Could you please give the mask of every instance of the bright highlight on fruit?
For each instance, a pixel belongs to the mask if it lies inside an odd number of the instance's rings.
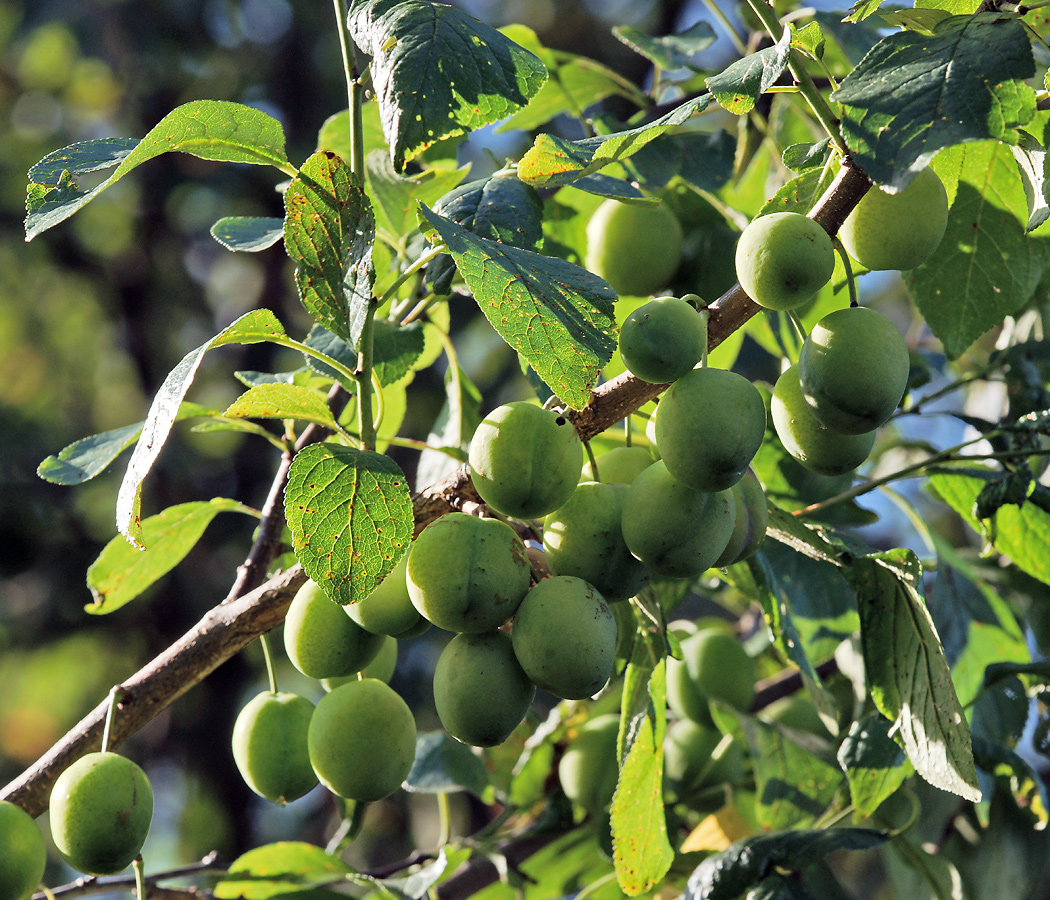
[[[19,807],[7,801],[0,801],[0,900],[25,900],[36,891],[44,874],[46,863],[46,847],[42,833],[31,816]]]
[[[586,268],[608,282],[619,295],[647,296],[663,288],[675,274],[682,251],[683,239],[682,229],[674,213],[664,204],[629,204],[610,199],[602,202],[589,221],[586,229],[587,237]]]
[[[744,291],[758,304],[768,309],[790,310],[804,303],[829,281],[834,271],[834,251],[831,239],[818,223],[799,213],[785,212],[761,216],[753,220],[743,231],[738,242],[735,255],[737,278]]]

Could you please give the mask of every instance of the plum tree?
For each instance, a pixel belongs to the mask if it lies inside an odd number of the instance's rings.
[[[124,870],[140,852],[149,831],[153,813],[153,793],[147,775],[137,764],[123,756],[107,751],[86,754],[67,768],[56,781],[50,798],[49,819],[55,845],[68,863],[75,869],[93,875],[109,875]]]
[[[515,655],[511,637],[501,630],[476,634],[458,634],[447,644],[438,660],[433,677],[434,700],[439,719],[448,733],[462,742],[476,746],[491,747],[504,742],[524,718],[535,695],[535,686],[522,669]]]
[[[291,692],[265,692],[257,695],[241,710],[235,721],[232,738],[233,757],[239,772],[251,789],[260,796],[282,805],[303,796],[319,782],[311,766],[307,743],[307,733],[315,705],[305,697]]]
[[[620,718],[618,714],[602,714],[589,719],[580,726],[559,761],[558,776],[563,791],[572,801],[580,806],[592,816],[599,816],[611,802],[616,789],[619,773],[616,755]]]
[[[661,400],[655,427],[656,441],[664,464],[675,479],[699,491],[714,492],[728,489],[740,479],[760,447],[765,433],[766,415],[762,397],[752,383],[739,374],[724,369],[703,368],[691,370],[672,384]]]
[[[894,325],[883,315],[867,307],[852,307],[835,311],[823,317],[811,330],[800,351],[798,373],[803,396],[815,416],[824,426],[844,434],[860,434],[873,431],[888,420],[899,403],[907,386],[910,367],[907,346]]]
[[[357,603],[344,606],[345,613],[362,628],[374,634],[393,636],[403,634],[419,625],[421,616],[412,603],[407,586],[407,571],[409,554],[404,554],[380,585],[367,597]]]
[[[624,203],[611,199],[602,203],[590,218],[587,227],[586,267],[609,283],[619,295],[647,296],[664,287],[674,274],[679,264],[683,241],[682,228],[673,212],[663,203],[642,205]]]
[[[470,444],[469,461],[472,482],[482,499],[500,513],[521,518],[535,518],[551,512],[566,501],[578,483],[583,464],[582,443],[568,419],[554,412],[523,401],[502,405],[487,415],[476,430]]]
[[[622,532],[622,508],[629,486],[623,483],[585,482],[579,485],[567,502],[544,519],[543,543],[547,564],[552,574],[576,576],[590,583],[610,602],[624,600],[638,593],[651,577],[651,573],[628,549]]]
[[[842,475],[853,470],[867,459],[874,444],[875,432],[847,435],[824,426],[816,417],[805,400],[798,375],[798,365],[786,369],[777,380],[771,400],[771,415],[776,432],[788,453],[805,467],[821,475],[832,476]]]
[[[753,220],[743,231],[738,242],[735,256],[737,277],[742,288],[758,305],[775,310],[793,309],[808,300],[829,281],[834,270],[834,249],[831,239],[820,225],[803,215],[793,212],[766,214]]]
[[[300,672],[312,678],[338,677],[358,672],[377,655],[383,643],[383,635],[368,632],[346,615],[342,607],[328,598],[317,583],[309,582],[296,593],[285,620],[284,645],[289,659]]]
[[[358,801],[374,801],[388,796],[398,789],[410,771],[415,757],[416,723],[408,704],[388,685],[374,678],[349,682],[331,691],[318,702],[308,728],[308,749],[311,764],[321,783],[341,797]]]
[[[709,714],[707,700],[719,700],[738,710],[745,711],[754,699],[756,674],[753,660],[749,657],[737,639],[720,627],[701,628],[682,642],[682,660],[669,659],[667,669],[667,687],[668,703],[677,714],[706,725]]]
[[[745,559],[754,554],[765,538],[769,516],[766,496],[758,479],[753,470],[749,468],[741,479],[731,489],[735,507],[735,520],[733,530],[725,549],[713,565],[716,567],[728,566]]]
[[[948,199],[943,183],[931,168],[923,168],[901,192],[890,194],[876,187],[869,190],[843,222],[838,235],[848,253],[865,267],[872,270],[909,270],[918,266],[931,256],[940,244],[946,231],[949,210]]]
[[[591,696],[603,687],[611,675],[615,652],[617,632],[615,620],[600,593],[583,579],[570,576],[554,576],[540,582],[526,595],[515,617],[512,639],[514,651],[523,670],[538,687],[564,699],[580,699]]]
[[[642,380],[657,384],[672,382],[684,375],[700,362],[707,347],[707,330],[704,320],[686,299],[663,297],[652,300],[629,314],[622,324],[619,339],[619,350],[624,363],[629,371]]]
[[[0,900],[26,900],[36,891],[44,875],[47,859],[46,847],[42,833],[31,816],[19,807],[7,801],[0,801],[0,847],[4,848],[0,856]]]
[[[483,632],[496,628],[512,617],[529,588],[531,571],[524,544],[506,523],[493,519],[482,519],[461,513],[452,513],[430,524],[417,538],[410,555],[407,573],[408,590],[413,604],[420,614],[438,627],[457,632]],[[449,565],[449,559],[457,560],[457,565]]]
[[[673,578],[696,577],[713,565],[726,548],[735,524],[735,504],[729,491],[710,493],[695,490],[672,477],[664,463],[659,461],[642,472],[630,487],[624,500],[622,526],[624,539],[631,552],[656,574]]]

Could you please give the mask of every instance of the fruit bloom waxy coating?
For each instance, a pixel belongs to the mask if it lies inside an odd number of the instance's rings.
[[[629,550],[623,538],[621,518],[623,503],[629,488],[628,484],[585,482],[580,484],[565,505],[547,516],[544,523],[543,541],[547,565],[552,574],[577,576],[592,584],[608,602],[616,602],[636,595],[651,578],[651,573]]]
[[[70,865],[79,871],[95,875],[115,874],[126,868],[140,852],[149,831],[153,809],[153,793],[147,777],[141,768],[131,760],[111,752],[94,752],[80,758],[60,775],[53,788],[49,806],[52,835],[56,846]]]
[[[668,702],[679,715],[706,725],[708,699],[719,700],[738,710],[746,711],[754,697],[756,675],[754,663],[734,636],[719,627],[703,628],[682,642],[683,660],[668,659],[667,672]]]
[[[619,773],[616,756],[616,749],[620,718],[619,714],[603,714],[589,720],[581,726],[560,760],[558,770],[559,780],[566,796],[595,816],[599,815],[611,801],[615,792]]]
[[[474,432],[469,451],[469,463],[472,481],[481,498],[495,510],[509,516],[528,518],[543,516],[557,508],[568,499],[579,480],[583,464],[583,446],[569,419],[521,400],[501,406],[489,413]]]
[[[714,492],[728,489],[740,479],[761,446],[766,424],[765,406],[761,395],[752,383],[739,374],[720,369],[705,368],[692,370],[672,384],[660,401],[655,433],[662,460],[673,477],[684,484],[699,491]]]
[[[616,447],[597,456],[598,477],[596,477],[590,461],[583,466],[580,482],[599,481],[606,483],[620,483],[629,484],[646,468],[655,461],[646,446]]]
[[[799,379],[805,400],[816,417],[824,426],[845,434],[860,434],[873,431],[888,420],[898,405],[907,386],[910,364],[907,346],[894,325],[883,315],[865,306],[835,310],[816,323],[803,345],[798,362]]]
[[[814,416],[803,395],[796,366],[789,367],[778,379],[771,400],[771,417],[777,434],[789,454],[805,467],[819,474],[829,476],[841,475],[854,469],[866,460],[874,444],[875,431],[857,435],[846,435],[826,427]]]
[[[515,654],[524,671],[537,686],[563,699],[580,699],[591,696],[605,685],[611,674],[614,660],[617,634],[615,621],[600,593],[592,586],[581,579],[569,576],[556,576],[541,581],[526,595],[516,615],[512,637]]]
[[[307,698],[291,692],[263,692],[254,697],[241,711],[235,721],[232,739],[233,756],[238,769],[248,786],[260,796],[282,805],[303,796],[317,784],[317,778],[310,765],[307,743],[307,733],[314,706]]]
[[[619,295],[647,296],[664,287],[674,274],[678,266],[683,244],[683,231],[674,213],[665,204],[649,205],[626,204],[610,199],[600,205],[589,220],[586,231],[587,237],[586,268],[608,282]]]
[[[622,524],[624,539],[633,554],[656,574],[674,578],[697,576],[715,563],[727,546],[735,524],[735,504],[729,490],[711,494],[694,490],[671,476],[662,460],[644,471],[630,487],[624,501]]]
[[[761,216],[752,221],[743,231],[738,242],[735,255],[737,278],[742,288],[755,302],[766,308],[778,310],[793,309],[806,301],[830,280],[834,270],[834,249],[830,238],[820,225],[800,213],[786,212]]]
[[[535,687],[517,661],[510,636],[500,630],[480,634],[462,634],[455,636],[443,650],[435,668],[433,682],[435,705],[440,720],[448,733],[464,743],[485,747],[495,746],[505,741],[523,719],[535,695]]]
[[[289,659],[298,670],[309,677],[317,679],[344,676],[360,671],[378,654],[383,642],[383,636],[366,631],[346,615],[343,607],[328,598],[318,584],[309,580],[297,593],[287,613],[284,630],[284,645]]]
[[[420,617],[411,600],[407,586],[408,553],[406,553],[381,583],[367,598],[343,608],[345,613],[362,628],[372,633],[392,636],[403,633],[418,625]]]
[[[672,297],[661,297],[653,300],[629,314],[621,327],[619,338],[619,350],[624,363],[630,372],[646,382],[657,384],[672,382],[684,375],[699,363],[707,344],[707,331],[704,319],[686,300]]]
[[[413,604],[422,616],[439,627],[450,631],[476,633],[493,630],[513,616],[529,588],[531,571],[524,544],[507,524],[495,519],[482,519],[462,513],[450,513],[428,525],[417,538],[410,556],[407,573],[408,590]]]
[[[44,874],[46,863],[46,846],[41,832],[31,816],[19,807],[7,801],[0,801],[0,900],[25,900],[36,891]]]
[[[717,567],[727,566],[746,559],[754,553],[764,540],[768,523],[768,506],[766,497],[761,485],[753,471],[750,468],[731,490],[736,512],[734,528],[726,548],[714,564]]]
[[[915,268],[931,256],[940,244],[946,229],[949,209],[946,191],[938,176],[928,167],[917,174],[904,190],[891,195],[875,187],[870,188],[842,225],[838,236],[849,254],[869,270],[909,270]]]
[[[318,703],[308,729],[308,746],[311,763],[321,783],[341,797],[361,801],[379,800],[395,792],[407,776],[414,761],[417,731],[412,712],[403,699],[387,685],[375,679],[365,679],[346,683],[326,694]]]

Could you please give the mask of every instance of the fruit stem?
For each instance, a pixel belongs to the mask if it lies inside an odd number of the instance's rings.
[[[276,695],[278,691],[276,675],[276,670],[271,646],[267,635],[263,634],[259,638],[265,660],[270,690],[270,693]]]
[[[109,693],[109,704],[104,725],[102,740],[101,751],[105,753],[108,749],[112,722],[115,715],[115,710],[124,697],[124,689],[119,685],[114,685]]]
[[[632,439],[633,433],[631,416],[626,416],[623,421],[624,421],[625,447],[632,447]],[[595,468],[595,473],[597,476],[597,471]]]
[[[601,482],[598,466],[590,441],[583,441],[583,445],[587,455],[592,471],[594,482]]]
[[[786,311],[787,317],[791,323],[801,345],[804,344],[808,337],[807,332],[795,309]]]
[[[855,308],[859,306],[859,301],[855,281],[855,277],[849,256],[841,242],[837,237],[832,237],[832,243],[842,262],[845,273],[850,300],[850,307]]]
[[[135,878],[135,892],[138,900],[145,900],[146,896],[146,890],[142,856],[139,853],[132,862]]]
[[[439,824],[438,847],[445,847],[449,842],[451,838],[451,813],[448,792],[441,791],[436,794],[439,816]]]

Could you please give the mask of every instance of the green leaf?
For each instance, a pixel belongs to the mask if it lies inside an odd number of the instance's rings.
[[[951,360],[960,357],[977,338],[1003,321],[1006,316],[1018,313],[1031,298],[1048,261],[1046,241],[1026,237],[1024,221],[1016,213],[1025,208],[1025,199],[1010,148],[990,142],[949,149],[938,157],[936,168],[958,178],[956,196],[950,211],[946,234],[932,257],[905,277],[910,294]]]
[[[767,535],[777,541],[813,559],[840,565],[840,549],[827,540],[820,528],[808,525],[801,519],[781,509],[773,504],[769,504],[769,524],[767,528]]]
[[[264,900],[284,894],[295,893],[342,881],[345,876],[353,871],[336,856],[326,853],[322,848],[299,842],[280,842],[259,847],[249,851],[233,862],[214,888],[214,894],[220,900]]]
[[[1026,232],[1031,232],[1050,218],[1050,181],[1047,176],[1046,150],[1038,140],[1026,132],[1020,132],[1018,143],[1011,147],[1021,178],[1027,203],[1028,217]]]
[[[415,759],[411,770],[404,783],[404,789],[418,793],[446,793],[468,791],[481,799],[490,783],[484,762],[465,745],[455,740],[441,730],[418,735],[417,739]]]
[[[953,14],[945,9],[921,8],[914,9],[893,10],[890,12],[881,14],[881,18],[889,24],[898,26],[903,29],[918,32],[929,36],[933,34],[937,25],[942,21]]]
[[[363,186],[341,159],[330,152],[318,152],[308,159],[285,193],[286,213],[284,235],[287,253],[296,265],[296,281],[301,302],[320,324],[355,347],[358,343],[375,276],[371,256],[375,233],[375,220]]]
[[[873,714],[854,722],[838,750],[837,758],[848,779],[851,800],[858,816],[865,817],[871,816],[881,803],[897,790],[914,771],[905,753],[889,735],[892,723],[881,715]]]
[[[781,38],[776,45],[749,55],[735,62],[722,72],[706,80],[707,87],[721,106],[729,112],[738,115],[746,114],[753,108],[758,98],[776,82],[787,68],[793,29],[786,27]]]
[[[446,137],[466,133],[503,118],[524,106],[539,90],[548,76],[541,61],[494,29],[454,7],[418,0],[359,0],[351,5],[347,29],[357,45],[372,58],[371,73],[394,169],[401,172],[407,162],[429,146]]]
[[[432,205],[459,185],[470,169],[466,166],[446,171],[430,169],[411,176],[400,175],[395,171],[387,153],[377,150],[369,153],[365,163],[369,191],[375,202],[377,225],[396,241],[402,240],[417,228],[415,212],[417,201]]]
[[[700,21],[681,32],[661,37],[652,37],[630,26],[617,26],[612,29],[614,36],[623,43],[661,68],[671,70],[689,66],[692,57],[713,44],[718,37],[711,25],[704,21]]]
[[[602,279],[564,261],[480,238],[424,207],[421,215],[445,242],[466,282],[488,320],[504,340],[527,360],[556,395],[575,410],[587,404],[591,389],[600,378],[602,366],[610,360],[615,346],[614,292]]]
[[[649,143],[629,159],[628,166],[648,189],[656,190],[668,184],[676,175],[697,189],[703,191],[716,191],[728,182],[732,175],[737,140],[724,129],[713,132],[687,132],[679,134],[665,134]]]
[[[614,613],[618,623],[618,633],[633,641],[630,657],[625,670],[620,704],[621,718],[617,739],[617,765],[622,764],[631,748],[633,740],[644,723],[644,719],[653,715],[653,700],[650,693],[651,678],[656,667],[666,656],[664,636],[646,627],[639,629],[636,616],[631,608],[625,609],[616,604]],[[648,616],[653,616],[663,623],[663,613],[658,602],[644,595],[638,598],[639,608]]]
[[[314,423],[326,428],[336,431],[338,427],[324,397],[315,390],[290,384],[273,383],[254,386],[235,400],[224,412],[224,416],[234,418],[262,418],[295,419]]]
[[[223,246],[232,251],[257,252],[267,249],[282,239],[284,224],[282,219],[267,217],[226,217],[217,221],[210,230],[212,237]]]
[[[113,612],[135,598],[179,563],[194,546],[214,517],[221,512],[251,512],[235,500],[216,498],[208,502],[190,502],[170,507],[159,514],[143,520],[141,524],[141,540],[146,546],[145,550],[135,549],[120,535],[109,542],[87,571],[87,584],[94,598],[85,608],[88,613],[105,614]]]
[[[780,730],[757,719],[741,715],[739,720],[751,752],[756,782],[756,818],[762,830],[779,830],[791,827],[803,828],[817,820],[828,808],[841,788],[844,777],[838,767],[828,762],[786,737]]]
[[[650,142],[672,128],[682,124],[694,115],[706,109],[713,96],[704,94],[682,104],[663,116],[647,124],[631,130],[575,141],[571,141],[549,134],[538,135],[533,146],[525,154],[518,164],[518,177],[523,181],[536,187],[554,187],[569,184],[608,165],[628,158]]]
[[[924,601],[921,564],[911,551],[897,550],[856,559],[843,572],[857,594],[866,677],[872,697],[879,711],[894,723],[895,731],[918,774],[932,785],[970,800],[980,800],[970,743],[969,730],[953,684],[945,656]]]
[[[344,605],[362,600],[377,587],[409,548],[413,530],[413,511],[406,478],[394,461],[380,454],[326,442],[305,447],[294,457],[285,494],[286,515],[293,535],[294,549],[308,576],[320,585],[330,599]]]
[[[415,322],[405,326],[383,319],[375,319],[374,323],[373,344],[373,370],[380,383],[385,386],[397,383],[408,374],[423,352],[425,344],[425,337],[422,323]],[[358,354],[346,341],[319,325],[314,325],[304,343],[353,369],[358,365]],[[343,377],[334,369],[314,357],[306,357],[309,367],[319,373],[340,381]]]
[[[1032,502],[1026,502],[1023,507],[1003,506],[986,526],[973,515],[974,502],[981,490],[991,477],[991,473],[972,470],[947,472],[942,471],[931,474],[930,484],[939,496],[961,516],[972,528],[991,542],[999,552],[1007,556],[1021,569],[1046,584],[1050,584],[1050,512]]]
[[[851,23],[855,23],[860,21],[875,13],[885,0],[860,0],[850,9],[850,14],[845,20]]]
[[[588,108],[610,96],[621,96],[639,105],[645,105],[646,97],[635,86],[612,70],[590,58],[542,46],[535,32],[525,25],[507,25],[500,31],[508,38],[538,57],[547,69],[549,77],[525,108],[499,124],[496,130],[502,132],[514,130],[533,131],[561,114],[579,116]]]
[[[826,138],[815,143],[807,143],[793,144],[784,149],[782,160],[785,167],[797,172],[823,167],[830,142],[830,138]]]
[[[839,850],[870,850],[887,841],[887,836],[881,832],[863,828],[843,827],[824,830],[797,830],[752,837],[735,843],[725,850],[706,858],[690,875],[682,900],[734,900],[751,886],[757,884],[777,869],[797,871]]]
[[[826,42],[824,34],[818,22],[814,21],[794,31],[791,41],[791,45],[802,50],[811,57],[818,60],[823,58]]]
[[[1009,130],[1030,120],[1036,111],[1032,89],[1014,82],[1033,76],[1035,68],[1028,36],[1019,20],[994,13],[980,13],[973,16],[954,16],[938,24],[932,36],[905,31],[882,38],[843,81],[831,98],[843,105],[842,131],[853,157],[874,182],[900,189],[942,148],[965,142],[1002,138]]]
[[[168,375],[155,396],[118,493],[116,521],[118,530],[135,546],[142,547],[140,508],[141,484],[158,456],[178,415],[182,401],[189,388],[204,355],[210,348],[233,344],[249,344],[262,342],[285,336],[284,328],[270,310],[262,309],[246,313],[214,337],[186,355]]]
[[[651,712],[643,720],[623,765],[611,808],[611,823],[613,838],[613,858],[618,884],[626,895],[635,896],[650,890],[666,876],[675,856],[668,839],[662,792],[666,688],[665,663],[662,659],[654,669],[648,686],[652,704]]]
[[[535,189],[519,180],[514,173],[501,170],[486,178],[474,181],[456,188],[440,198],[434,206],[433,211],[459,224],[476,236],[505,243],[523,249],[539,251],[543,239],[542,225],[543,203]]]
[[[1005,784],[1019,806],[1026,811],[1040,829],[1045,827],[1049,819],[1050,801],[1042,781],[1029,762],[1002,743],[975,737],[973,743],[975,761],[979,769]]]
[[[353,158],[350,139],[350,119],[349,110],[345,109],[330,116],[323,124],[318,135],[317,150],[329,150],[345,160]],[[362,145],[371,150],[378,148],[388,149],[383,132],[379,106],[376,102],[367,101],[362,104]]]
[[[167,115],[141,140],[113,138],[81,142],[48,155],[30,170],[25,229],[27,241],[61,222],[137,166],[166,152],[182,151],[204,159],[231,162],[272,165],[285,171],[290,169],[286,154],[284,133],[280,123],[266,113],[240,104],[223,101],[197,100],[180,106]],[[71,177],[113,167],[118,166],[108,179],[90,190],[82,190]]]

